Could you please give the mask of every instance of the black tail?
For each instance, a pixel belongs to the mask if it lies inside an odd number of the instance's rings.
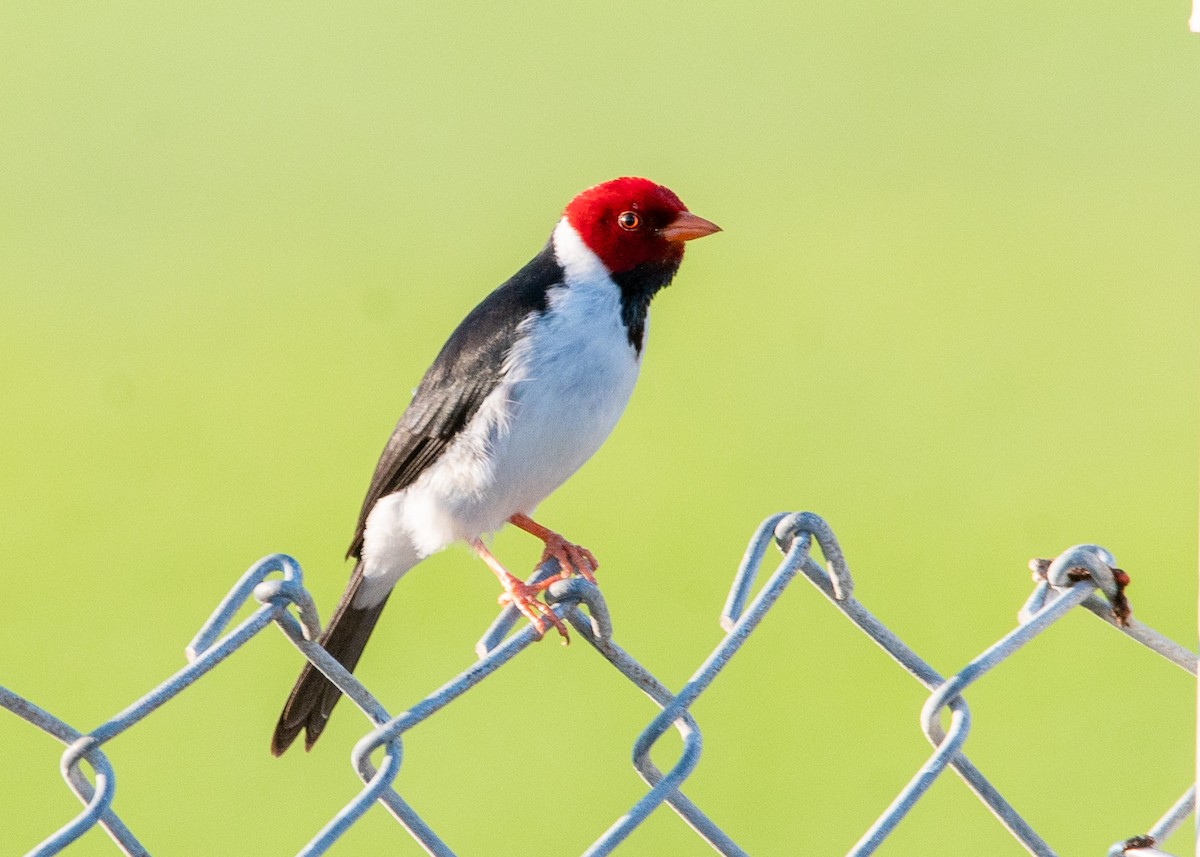
[[[342,692],[311,664],[307,663],[284,706],[271,741],[271,753],[279,757],[294,741],[302,729],[306,731],[305,746],[309,751],[321,734]],[[355,568],[349,584],[319,641],[332,656],[349,671],[353,671],[387,601],[387,597],[372,607],[358,608],[350,606],[363,580],[361,560]]]

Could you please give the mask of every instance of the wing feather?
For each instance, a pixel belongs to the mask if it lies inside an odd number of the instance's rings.
[[[366,520],[378,499],[407,488],[442,455],[503,379],[504,366],[519,326],[528,316],[546,311],[548,290],[563,282],[563,272],[556,259],[552,245],[548,242],[544,249],[511,278],[486,297],[456,328],[423,378],[409,406],[402,415],[382,452],[360,512],[355,532],[347,556],[361,557]]]

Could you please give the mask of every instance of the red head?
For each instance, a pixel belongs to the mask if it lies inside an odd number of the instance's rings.
[[[645,264],[678,266],[683,254],[683,242],[719,231],[716,225],[688,212],[681,200],[669,189],[644,178],[622,177],[596,185],[578,194],[566,207],[564,214],[586,244],[615,275]]]

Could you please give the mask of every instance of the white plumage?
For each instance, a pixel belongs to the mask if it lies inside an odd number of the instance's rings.
[[[357,608],[376,605],[411,566],[450,545],[495,532],[515,513],[528,514],[596,452],[612,430],[629,401],[640,367],[640,352],[633,347],[621,318],[621,292],[598,257],[588,248],[565,217],[552,232],[555,255],[564,272],[565,283],[548,291],[546,313],[526,318],[506,359],[503,382],[486,398],[470,424],[414,483],[401,491],[379,499],[367,518],[363,550],[364,580],[352,604]]]
[[[468,542],[505,590],[501,600],[516,607],[541,634],[552,627],[565,638],[567,626],[540,597],[541,587],[523,583],[492,554],[482,539],[509,523],[543,542],[540,563],[557,560],[563,577],[577,574],[594,583],[597,561],[589,551],[531,518],[535,507],[574,473],[603,443],[625,408],[638,375],[649,305],[655,294],[670,283],[682,262],[685,242],[720,231],[716,225],[691,213],[671,190],[641,177],[622,177],[587,188],[570,201],[546,245],[515,274],[485,297],[450,334],[385,445],[364,499],[348,553],[358,562],[319,642],[338,663],[353,671],[396,583],[411,566],[457,541]],[[271,753],[281,755],[303,731],[305,748],[311,748],[326,726],[342,691],[310,663],[305,665],[285,703],[271,739]]]

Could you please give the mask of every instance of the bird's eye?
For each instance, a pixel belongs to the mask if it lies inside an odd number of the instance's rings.
[[[618,216],[617,221],[618,225],[623,229],[630,231],[637,229],[641,223],[639,215],[632,211],[625,211]]]

